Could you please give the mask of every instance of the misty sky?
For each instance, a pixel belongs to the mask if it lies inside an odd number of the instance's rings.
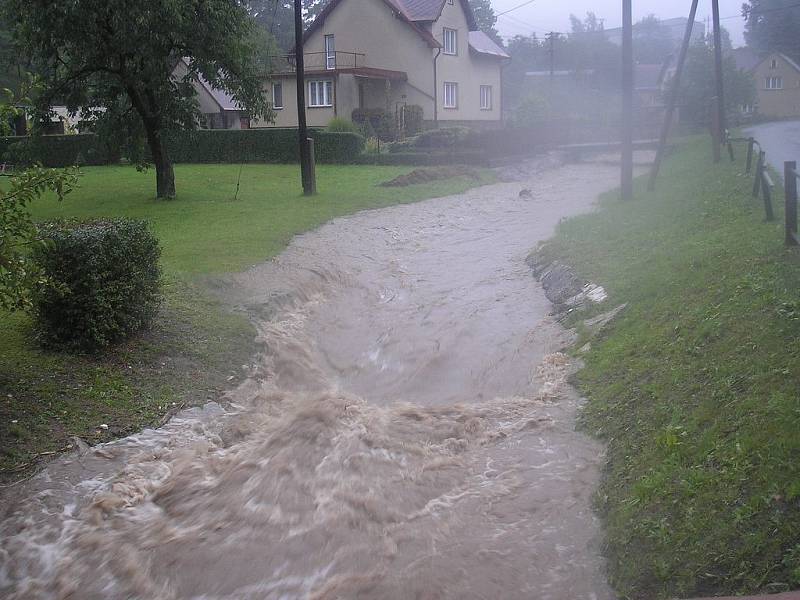
[[[505,38],[518,34],[529,35],[534,30],[540,38],[547,30],[570,32],[569,19],[570,12],[583,17],[587,11],[591,11],[604,20],[605,28],[613,28],[621,25],[621,0],[535,0],[530,4],[499,17],[496,27]],[[687,0],[633,0],[634,21],[652,13],[663,19],[688,15],[691,2]],[[743,21],[740,17],[742,0],[720,0],[720,9],[723,27],[730,31],[734,46],[744,45],[743,30]],[[502,12],[523,3],[526,0],[491,0],[496,13]],[[699,4],[697,21],[711,20],[711,0],[701,0]]]

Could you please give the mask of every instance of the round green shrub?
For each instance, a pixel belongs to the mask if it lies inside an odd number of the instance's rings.
[[[160,285],[161,273],[159,264],[160,245],[145,221],[114,219],[77,223],[53,223],[42,228],[47,244],[35,250],[33,258],[42,270],[43,280],[33,294],[33,312],[40,340],[46,345],[67,349],[94,352],[121,341],[133,333],[149,326],[155,317],[161,300]]]
[[[333,133],[348,133],[361,134],[361,130],[356,124],[349,120],[339,117],[335,117],[327,124],[326,131]]]

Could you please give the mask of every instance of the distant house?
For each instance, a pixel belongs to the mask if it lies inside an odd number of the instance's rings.
[[[306,83],[305,96],[308,125],[325,126],[334,116],[350,119],[354,109],[367,108],[382,109],[396,115],[405,104],[422,106],[424,121],[452,124],[487,125],[499,124],[501,120],[501,68],[510,56],[478,28],[468,0],[331,0],[304,33],[305,50],[304,57]],[[290,54],[272,76],[268,91],[277,114],[274,123],[254,122],[253,127],[296,127],[298,123],[296,104],[296,78],[294,57]]]
[[[800,65],[787,56],[781,53],[772,53],[765,56],[758,56],[748,48],[734,50],[733,56],[739,68],[752,74],[756,83],[757,95],[757,105],[754,111],[765,117],[780,118],[796,117],[800,116]],[[744,107],[745,111],[749,108],[752,112],[752,107]]]
[[[215,88],[200,75],[191,80],[198,96],[197,97],[202,118],[199,124],[201,128],[214,129],[248,129],[250,125],[250,120],[248,115],[227,92]],[[177,79],[181,79],[189,73],[189,65],[187,59],[183,58],[178,61],[172,75]]]

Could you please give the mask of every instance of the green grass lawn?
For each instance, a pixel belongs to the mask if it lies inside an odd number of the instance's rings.
[[[764,223],[763,205],[750,197],[752,179],[743,176],[743,160],[712,165],[707,138],[687,141],[665,164],[656,193],[647,193],[639,180],[635,201],[626,205],[609,193],[598,213],[567,220],[544,252],[572,264],[581,275],[606,287],[611,297],[601,310],[628,301],[629,306],[612,328],[595,340],[576,381],[590,400],[582,417],[586,426],[609,441],[608,466],[598,500],[607,530],[607,550],[611,580],[622,598],[650,599],[783,590],[800,587],[800,252],[783,247],[783,222]],[[777,191],[774,210],[782,222],[782,191]]]
[[[79,188],[62,203],[46,197],[32,205],[33,217],[42,220],[65,217],[121,216],[148,219],[162,244],[166,302],[155,328],[102,356],[73,356],[41,350],[35,342],[31,322],[25,314],[0,314],[0,479],[13,479],[32,470],[41,459],[66,447],[73,435],[95,444],[158,423],[170,412],[182,406],[216,397],[221,389],[232,386],[253,353],[253,331],[245,318],[228,312],[207,294],[200,282],[212,275],[241,270],[278,254],[297,233],[307,231],[334,217],[366,209],[456,193],[493,180],[489,171],[475,171],[478,178],[462,177],[399,188],[384,188],[376,185],[411,170],[407,167],[348,166],[317,165],[319,195],[309,198],[301,196],[297,165],[235,165],[176,165],[177,200],[154,201],[154,172],[139,173],[130,166],[84,168]]]

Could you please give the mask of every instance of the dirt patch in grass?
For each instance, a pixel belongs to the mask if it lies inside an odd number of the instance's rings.
[[[3,354],[0,364],[0,481],[5,483],[26,477],[51,458],[75,445],[78,438],[90,445],[106,442],[152,426],[159,426],[180,409],[214,400],[246,374],[241,366],[248,366],[255,350],[253,329],[244,317],[230,313],[197,286],[173,282],[169,287],[166,303],[154,327],[101,356],[69,355],[41,350],[31,340],[31,323],[25,315],[3,315],[4,329],[20,341],[15,352]]]
[[[476,181],[480,181],[480,173],[474,168],[463,165],[453,165],[449,166],[432,167],[416,169],[406,174],[400,175],[391,180],[383,182],[379,185],[383,187],[405,187],[411,185],[462,177],[470,178]]]

